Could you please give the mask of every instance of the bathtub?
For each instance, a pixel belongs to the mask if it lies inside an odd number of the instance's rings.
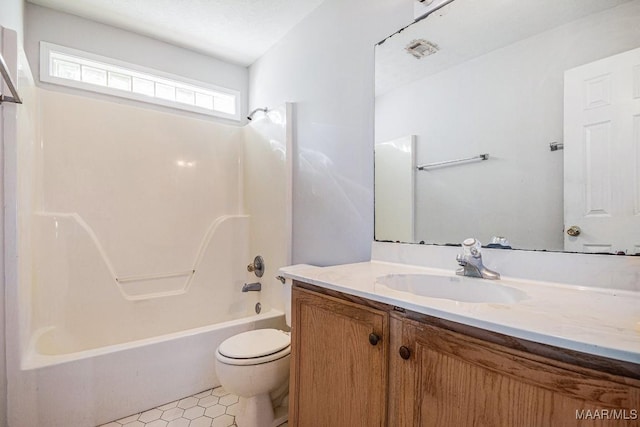
[[[45,341],[53,329],[42,329],[33,336],[23,361],[20,385],[23,389],[23,402],[13,402],[18,405],[24,404],[18,424],[22,427],[38,426],[57,427],[91,427],[130,415],[219,385],[215,369],[215,349],[225,339],[240,332],[260,328],[284,328],[284,314],[277,310],[270,310],[257,315],[212,325],[140,340],[66,354],[41,354],[38,349],[50,345]]]
[[[32,217],[37,244],[34,248],[34,277],[30,300],[33,308],[20,359],[20,373],[11,385],[10,422],[19,427],[71,427],[94,426],[163,404],[218,385],[214,368],[215,350],[223,340],[237,333],[257,328],[284,327],[284,314],[269,307],[258,292],[242,293],[242,286],[250,277],[242,260],[250,259],[248,246],[249,218],[244,215],[228,215],[213,219],[193,263],[184,265],[185,274],[163,274],[128,277],[119,273],[91,227],[77,213],[39,212]],[[259,300],[266,308],[257,316],[254,307]]]

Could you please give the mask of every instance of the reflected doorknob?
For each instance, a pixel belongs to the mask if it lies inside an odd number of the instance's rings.
[[[575,226],[572,226],[567,229],[567,234],[570,236],[575,237],[581,234],[581,230],[580,227],[573,225]]]

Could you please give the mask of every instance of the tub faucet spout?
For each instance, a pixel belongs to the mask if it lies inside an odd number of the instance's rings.
[[[257,291],[261,291],[261,283],[257,282],[253,283],[248,283],[250,284],[245,283],[242,288],[242,292]]]

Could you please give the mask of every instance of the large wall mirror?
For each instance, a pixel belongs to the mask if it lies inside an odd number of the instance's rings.
[[[523,249],[595,253],[640,254],[640,0],[455,0],[376,45],[375,152],[375,240],[436,244],[458,244],[467,237],[476,237],[485,245]]]

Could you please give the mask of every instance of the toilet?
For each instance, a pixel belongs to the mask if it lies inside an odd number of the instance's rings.
[[[275,427],[287,421],[287,404],[291,345],[290,333],[275,329],[257,329],[232,336],[221,343],[216,352],[216,370],[220,383],[224,389],[240,397],[240,407],[236,416],[236,426],[241,427]],[[287,325],[290,326],[290,303],[288,300],[285,308]],[[291,281],[287,280],[286,286],[290,294]]]

